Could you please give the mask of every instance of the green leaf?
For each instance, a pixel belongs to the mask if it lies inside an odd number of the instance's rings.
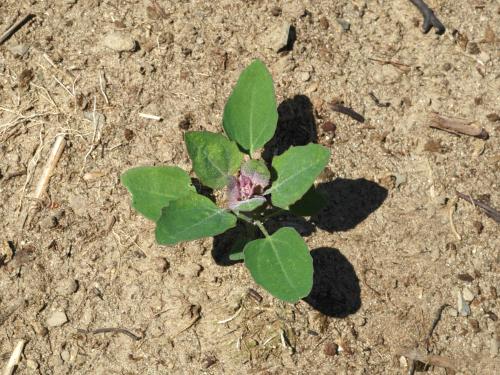
[[[223,209],[218,207],[209,199],[196,193],[190,193],[172,202],[166,207],[162,209],[161,216],[157,222],[156,233],[156,239],[159,244],[174,244],[178,242],[192,240],[217,235],[222,233],[236,225],[236,217]]]
[[[191,184],[191,180],[188,174],[180,168],[174,167],[158,166],[160,167],[137,167],[128,170],[121,175],[121,182],[128,190],[132,195],[132,205],[136,210],[147,218],[155,221],[161,216],[161,209],[167,205],[171,201],[179,198],[190,192],[195,191],[195,189]]]
[[[274,296],[282,300],[289,302],[296,302],[310,293],[313,283],[313,261],[308,248],[305,242],[295,229],[286,227],[280,229],[270,236],[263,239],[258,239],[248,243],[244,249],[244,257],[245,263],[255,281]]]
[[[237,83],[225,106],[223,118],[223,126],[226,133],[230,139],[235,141],[251,155],[254,151],[264,146],[272,137],[275,133],[278,117],[273,81],[271,76],[263,62],[259,60],[254,60],[241,74]]]
[[[266,203],[266,199],[261,196],[257,196],[244,201],[239,202],[237,206],[231,209],[236,212],[248,212],[252,211]]]
[[[305,195],[292,205],[289,208],[290,212],[297,215],[302,216],[310,216],[314,215],[324,208],[327,202],[324,196],[313,187],[305,193]]]
[[[314,182],[316,178],[326,166],[329,160],[330,153],[327,149],[320,145],[312,143],[304,146],[291,147],[281,155],[274,158],[272,164],[277,173],[277,178],[273,183],[271,188],[267,191],[271,193],[272,204],[276,206],[288,210],[288,206],[296,202],[307,192]]]
[[[205,131],[187,132],[185,138],[188,153],[193,163],[193,168],[200,181],[205,185],[215,189],[223,187],[227,184],[230,176],[236,173],[239,169],[243,159],[243,155],[239,150],[236,144],[225,137],[224,135]]]

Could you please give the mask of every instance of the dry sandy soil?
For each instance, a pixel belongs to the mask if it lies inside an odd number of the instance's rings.
[[[499,371],[500,304],[498,299],[500,250],[499,225],[467,201],[455,199],[457,190],[500,207],[500,126],[496,114],[500,114],[500,2],[496,0],[428,0],[447,28],[445,35],[421,34],[421,14],[406,0],[173,1],[123,0],[1,0],[0,31],[27,13],[36,15],[0,47],[0,363],[3,368],[19,340],[27,340],[16,374],[407,374],[413,370],[427,374],[492,374]],[[229,265],[223,260],[230,238],[205,239],[167,248],[154,244],[154,226],[131,209],[128,192],[119,184],[120,173],[135,165],[175,165],[191,171],[182,136],[187,129],[220,132],[223,106],[240,72],[254,57],[264,60],[273,75],[280,107],[279,134],[266,151],[280,153],[285,146],[316,141],[331,148],[331,162],[318,182],[329,203],[318,216],[299,221],[286,218],[275,225],[292,225],[302,231],[313,254],[316,271],[312,295],[295,305],[281,303],[256,286],[242,263]],[[489,140],[451,134],[428,127],[430,112],[471,120],[489,133]],[[34,200],[35,189],[57,135],[65,134],[65,146],[45,194]],[[293,25],[297,39],[290,50],[276,51],[284,23]],[[363,124],[329,109],[331,101],[341,101],[367,118]],[[440,366],[425,366],[401,356],[403,350],[416,348]],[[124,328],[136,336],[94,329]],[[139,112],[161,116],[161,122],[140,117]],[[391,106],[377,106],[370,93]],[[440,318],[431,335],[430,330],[442,306]],[[252,287],[263,299],[247,294]],[[462,293],[465,302],[459,307],[457,294]],[[228,323],[218,324],[240,310]]]

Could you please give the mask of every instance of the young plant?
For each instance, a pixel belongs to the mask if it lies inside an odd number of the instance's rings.
[[[192,131],[185,134],[187,150],[193,164],[193,170],[201,183],[213,189],[226,189],[227,203],[224,207],[219,207],[210,199],[196,192],[187,173],[176,166],[144,167],[132,168],[121,175],[121,181],[132,195],[132,205],[139,213],[156,222],[156,239],[159,244],[168,245],[221,234],[237,225],[238,236],[229,251],[231,260],[243,260],[255,281],[275,297],[288,302],[296,302],[310,293],[313,282],[313,261],[306,243],[296,230],[287,226],[269,234],[263,224],[266,220],[287,210],[298,215],[309,216],[322,207],[324,202],[313,186],[314,181],[328,163],[330,155],[328,150],[317,144],[293,147],[273,159],[270,167],[262,160],[252,158],[273,136],[276,130],[278,116],[272,77],[263,63],[256,59],[242,73],[225,106],[223,117],[223,127],[227,136],[205,131]]]

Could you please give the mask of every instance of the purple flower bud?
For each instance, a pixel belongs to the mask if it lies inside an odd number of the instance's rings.
[[[229,208],[235,210],[241,209],[250,211],[253,206],[255,208],[265,202],[265,198],[261,195],[269,182],[269,177],[267,169],[264,165],[257,164],[251,160],[243,165],[239,174],[237,177],[231,177],[228,186],[228,198]]]

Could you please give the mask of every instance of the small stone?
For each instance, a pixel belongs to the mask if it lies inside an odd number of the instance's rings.
[[[194,263],[190,263],[192,264],[184,264],[184,265],[180,267],[179,272],[181,274],[185,276],[185,277],[192,278],[198,277],[203,270],[203,268],[201,265]]]
[[[333,122],[327,121],[321,126],[324,132],[328,133],[333,137],[335,136],[337,127],[336,126]]]
[[[309,81],[311,77],[310,73],[308,72],[301,72],[300,74],[299,72],[299,77],[298,77],[300,81],[305,82]]]
[[[405,356],[401,356],[399,359],[399,363],[401,368],[407,368],[408,366],[408,362]]]
[[[31,359],[27,359],[26,361],[26,365],[29,369],[34,370],[38,369],[39,365],[35,360]]]
[[[271,8],[271,13],[274,17],[278,17],[279,16],[282,14],[282,9],[280,7],[276,6],[275,6]]]
[[[65,362],[68,362],[70,359],[70,355],[69,351],[65,350],[63,350],[60,355],[62,360]]]
[[[481,52],[479,47],[477,43],[475,42],[471,42],[467,44],[467,49],[470,54],[475,55],[479,54]]]
[[[465,300],[461,291],[458,291],[457,296],[457,307],[458,313],[462,316],[466,317],[467,316],[471,313],[469,304]]]
[[[467,273],[461,273],[463,274],[458,274],[457,277],[460,280],[465,282],[469,282],[469,283],[473,281],[475,279],[472,276]]]
[[[127,141],[131,141],[132,140],[134,136],[134,132],[130,129],[126,128],[124,130],[124,137]]]
[[[274,50],[272,51],[278,52],[285,49],[289,47],[291,36],[291,27],[292,27],[290,23],[285,23],[281,25],[275,25],[269,32],[265,34],[265,43],[268,48]]]
[[[105,36],[103,42],[104,46],[108,48],[117,52],[121,52],[134,51],[137,45],[136,41],[129,35],[122,32],[115,31],[110,33]]]
[[[498,317],[495,313],[491,311],[487,311],[485,314],[489,317],[488,318],[495,322],[498,321]]]
[[[66,280],[62,280],[56,288],[56,291],[61,295],[70,295],[74,293],[78,290],[79,286],[78,281],[73,279],[64,279]]]
[[[480,332],[479,322],[476,319],[472,319],[472,318],[468,320],[468,322],[475,334],[476,333]]]
[[[324,345],[323,350],[324,354],[328,356],[334,356],[338,354],[338,346],[336,343],[332,342],[328,342]]]
[[[457,317],[458,316],[458,312],[457,310],[453,308],[450,308],[446,311],[448,311],[449,316],[453,317]]]
[[[500,120],[500,115],[499,115],[496,113],[491,113],[487,115],[486,114],[486,118],[491,122],[499,122]]]
[[[44,229],[49,229],[53,228],[57,226],[58,222],[57,218],[54,216],[49,216],[40,221],[40,227]]]
[[[68,322],[68,319],[64,311],[56,311],[52,313],[52,314],[46,321],[47,326],[52,328],[53,327],[57,327],[61,326],[67,322]]]
[[[33,325],[33,329],[38,336],[43,337],[47,335],[48,333],[48,329],[39,322],[35,322]]]
[[[474,220],[473,225],[476,230],[477,234],[481,234],[484,228],[484,226],[481,222],[477,221],[475,221]]]
[[[23,57],[28,51],[29,50],[29,46],[25,44],[18,44],[20,45],[16,45],[9,48],[9,51],[16,57]]]
[[[474,299],[474,294],[468,288],[464,288],[462,292],[463,297],[465,301],[470,302]]]
[[[322,17],[321,19],[320,17],[319,23],[321,27],[323,30],[327,30],[329,27],[330,26],[329,23],[328,19],[326,17]]]
[[[490,60],[491,59],[489,54],[483,51],[479,53],[478,59],[485,64],[489,62]]]
[[[336,19],[337,22],[340,26],[342,31],[344,32],[348,32],[350,30],[350,26],[351,26],[349,22],[343,19],[339,18]]]
[[[155,271],[159,273],[163,273],[167,271],[170,267],[170,263],[165,258],[161,257],[157,257],[154,261],[154,267]]]
[[[211,367],[212,366],[217,363],[217,358],[213,356],[208,356],[203,360],[202,364],[202,367],[205,369],[207,369]]]
[[[444,71],[449,71],[453,68],[452,67],[451,63],[447,62],[448,63],[444,63],[442,68],[443,68]]]

